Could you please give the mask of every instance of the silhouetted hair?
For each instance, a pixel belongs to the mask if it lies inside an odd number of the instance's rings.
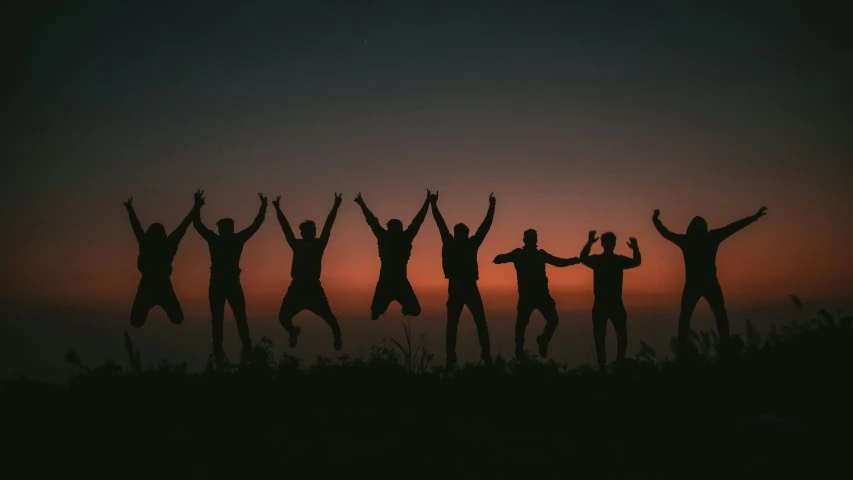
[[[391,219],[386,224],[389,231],[402,231],[403,229],[403,222],[397,219]]]
[[[224,218],[219,220],[216,224],[220,231],[226,231],[232,233],[234,232],[234,223],[233,219],[229,218]]]
[[[165,227],[159,223],[152,223],[146,232],[146,238],[151,239],[166,239],[167,235]]]
[[[454,237],[459,238],[467,238],[470,232],[469,228],[463,223],[459,223],[454,226]]]
[[[316,233],[316,226],[315,222],[310,220],[307,220],[300,223],[299,228],[300,232],[304,235],[305,235],[306,231]]]
[[[695,216],[691,221],[686,230],[687,235],[707,234],[708,228],[706,220],[700,216]]]
[[[602,246],[607,249],[614,249],[616,245],[616,239],[617,239],[615,234],[611,232],[607,232],[601,235],[601,240]]]
[[[523,238],[525,244],[531,244],[535,245],[537,243],[538,237],[537,233],[535,229],[529,229],[524,231]]]

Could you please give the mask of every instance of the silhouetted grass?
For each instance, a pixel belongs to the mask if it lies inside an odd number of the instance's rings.
[[[65,357],[76,373],[67,386],[50,388],[22,381],[3,385],[14,415],[7,430],[17,446],[47,451],[73,451],[79,459],[98,451],[99,462],[135,461],[136,469],[198,476],[231,472],[241,475],[301,471],[322,479],[336,471],[383,476],[387,467],[420,478],[464,477],[468,478],[542,475],[617,478],[745,478],[788,475],[815,476],[846,458],[848,443],[842,439],[852,425],[849,387],[853,363],[852,317],[821,310],[810,320],[772,329],[762,337],[748,320],[743,338],[735,336],[725,356],[720,356],[717,332],[691,332],[692,347],[686,352],[657,352],[642,341],[634,358],[603,376],[589,365],[571,367],[530,355],[524,361],[498,356],[492,367],[471,361],[450,372],[435,364],[426,344],[405,325],[401,339],[386,339],[364,356],[318,357],[311,365],[286,353],[276,354],[275,344],[263,337],[245,362],[210,359],[204,371],[190,373],[184,364],[164,362],[142,369],[140,353],[126,336],[127,366],[110,361],[91,368],[73,351]]]

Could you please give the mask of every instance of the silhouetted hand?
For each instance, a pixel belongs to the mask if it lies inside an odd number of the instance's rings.
[[[429,189],[427,189],[427,196],[426,200],[429,201],[431,201],[433,197],[433,195]]]
[[[133,208],[132,207],[132,202],[133,198],[131,196],[129,199],[124,202],[123,201],[123,206],[124,206],[129,209]]]
[[[594,230],[593,230],[589,232],[588,237],[588,244],[592,244],[596,243],[599,239],[599,237],[596,237],[596,233],[598,233]]]
[[[197,190],[194,195],[194,207],[199,208],[205,204],[205,200],[203,196],[204,191],[202,190]]]
[[[267,201],[268,199],[261,194],[263,193],[258,193],[258,195],[261,201],[263,207],[267,205]]]
[[[638,248],[638,244],[636,238],[632,237],[630,237],[628,242],[626,242],[630,249],[631,248],[633,250],[637,250]]]
[[[434,204],[437,203],[438,197],[438,191],[435,192],[435,193],[430,196],[430,202]]]
[[[279,194],[274,201],[273,200],[272,205],[275,207],[273,208],[279,209],[280,207],[280,200],[281,196]]]
[[[335,194],[335,205],[336,207],[340,205],[342,202],[342,193],[340,194],[339,195],[336,191]]]
[[[357,204],[362,205],[364,202],[361,193],[359,192],[355,198],[354,200]]]
[[[491,194],[490,192],[490,196],[489,198],[490,204],[494,205],[496,202],[496,200],[492,192]]]
[[[765,215],[766,215],[767,208],[766,206],[762,206],[759,211],[755,214],[755,218],[757,219]]]
[[[653,219],[656,220],[658,219],[660,215],[660,211],[659,209],[656,209],[654,210]]]

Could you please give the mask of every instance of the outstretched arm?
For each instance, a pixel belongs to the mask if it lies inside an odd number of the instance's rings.
[[[132,228],[137,241],[141,243],[144,237],[144,231],[139,221],[134,209],[132,205],[132,197],[123,203],[123,204],[127,210]]]
[[[589,232],[588,240],[581,252],[579,258],[580,263],[590,268],[593,268],[592,262],[590,257],[590,253],[592,245],[598,241],[600,237],[596,237],[596,231],[594,230]]]
[[[175,245],[179,244],[196,215],[196,210],[200,208],[200,204],[195,204],[192,209],[188,214],[183,220],[179,226],[169,235],[169,240],[175,244]]]
[[[417,234],[426,217],[427,210],[429,207],[432,194],[428,189],[427,191],[427,196],[421,208],[416,215],[409,226],[406,231],[409,237],[413,239]]]
[[[321,241],[325,243],[328,242],[330,235],[337,213],[339,207],[342,201],[342,195],[335,194],[335,199],[333,207],[326,219],[321,236]]]
[[[504,264],[513,262],[517,251],[517,249],[510,252],[504,254],[500,254],[495,257],[493,261],[494,264]]]
[[[237,235],[245,241],[249,239],[258,231],[264,220],[267,206],[267,197],[264,197],[261,193],[257,193],[261,201],[261,206],[252,224]]]
[[[661,236],[673,243],[680,246],[681,242],[682,235],[676,234],[668,230],[662,223],[659,218],[660,212],[659,210],[654,210],[653,221],[655,227]]]
[[[203,190],[199,190],[194,195],[196,205],[199,205],[199,208],[195,208],[192,222],[195,229],[206,241],[210,241],[216,237],[216,234],[205,226],[202,221],[200,216],[201,206],[204,205]]]
[[[433,216],[439,230],[442,242],[446,242],[451,240],[452,238],[448,228],[437,206],[438,191],[432,195],[431,203]]]
[[[557,267],[564,267],[576,265],[580,263],[579,257],[567,258],[569,259],[554,256],[548,253],[543,250],[540,250],[544,258],[546,264],[550,264]]]
[[[484,240],[491,227],[494,217],[496,200],[492,193],[489,198],[490,204],[487,214],[474,236],[475,240],[477,244],[481,244]]]
[[[287,219],[280,208],[280,196],[277,196],[276,200],[272,202],[274,207],[276,211],[278,221],[285,236],[286,240],[291,247],[295,244],[296,238],[289,223]]]
[[[622,268],[627,269],[638,267],[641,263],[641,256],[639,248],[637,242],[636,238],[631,237],[627,243],[629,247],[633,252],[633,258],[622,257],[624,258]]]
[[[379,237],[385,230],[379,223],[378,219],[375,216],[369,209],[363,199],[360,193],[358,193],[354,201],[359,205],[367,222],[375,236]]]
[[[722,241],[738,231],[751,224],[766,214],[767,207],[761,207],[761,209],[754,215],[739,220],[719,229],[715,229],[711,233],[716,237],[718,241]]]

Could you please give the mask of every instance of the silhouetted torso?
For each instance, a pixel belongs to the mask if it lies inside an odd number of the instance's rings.
[[[239,276],[241,271],[239,267],[240,260],[246,240],[237,234],[230,235],[216,235],[207,240],[211,259],[211,276],[220,277],[232,277]]]
[[[297,239],[292,243],[293,255],[293,259],[291,271],[291,276],[294,280],[315,281],[319,281],[321,274],[322,259],[327,243],[318,237],[313,239]]]
[[[378,249],[379,256],[381,260],[380,277],[407,277],[407,265],[411,255],[413,239],[407,232],[391,232],[386,230],[377,235]]]
[[[548,281],[546,273],[546,267],[547,259],[552,256],[545,251],[534,247],[526,247],[513,250],[510,254],[510,260],[514,265],[517,274],[518,288],[519,294],[536,294],[548,292]]]
[[[478,262],[478,250],[482,242],[475,237],[467,238],[452,238],[443,242],[442,251],[442,265],[444,273],[446,279],[462,281],[475,281],[479,279]]]
[[[633,260],[625,256],[609,253],[602,254],[590,255],[585,262],[593,269],[594,285],[594,294],[596,299],[618,299],[622,297],[623,275],[624,269],[630,267]]]
[[[716,256],[721,241],[715,233],[715,231],[712,231],[707,234],[700,236],[695,236],[683,235],[679,240],[678,246],[680,247],[683,253],[685,264],[685,271],[686,281],[690,283],[699,283],[716,282]]]
[[[144,239],[140,242],[137,262],[138,270],[145,276],[170,276],[172,272],[172,264],[178,249],[178,242],[168,238],[160,240],[153,240]]]

